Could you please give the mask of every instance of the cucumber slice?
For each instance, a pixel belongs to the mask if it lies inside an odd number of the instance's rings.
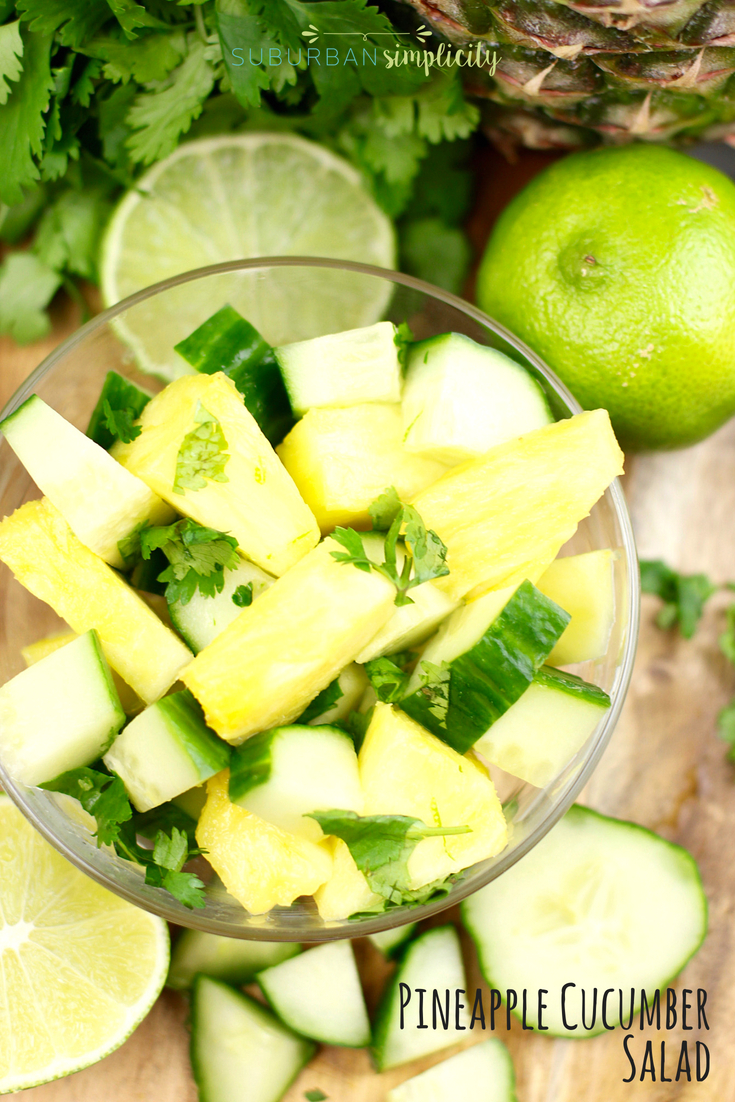
[[[409,450],[447,464],[456,464],[483,454],[492,447],[552,422],[553,418],[543,391],[528,371],[497,350],[477,344],[466,336],[455,333],[447,333],[409,346],[406,378],[402,406],[405,446]]]
[[[456,1029],[455,1019],[455,992],[467,990],[459,939],[455,927],[449,925],[429,930],[412,942],[387,989],[378,1008],[374,1028],[374,1056],[379,1072],[440,1050],[466,1038],[469,1016],[466,1008],[457,1010],[457,1019],[464,1029]],[[401,1022],[401,985],[407,985],[411,1000],[406,1003]],[[443,1028],[442,1012],[446,1021],[448,1004],[448,1028]],[[436,1020],[432,1015],[435,1002],[437,1006]],[[429,1028],[418,1028],[423,1024]]]
[[[357,662],[365,663],[375,658],[408,649],[425,641],[457,606],[459,602],[445,594],[430,582],[426,582],[409,591],[413,603],[395,608],[392,616],[357,657]],[[384,536],[378,533],[367,533],[361,537],[367,556],[372,560],[380,563],[384,561]],[[400,542],[396,547],[396,559],[398,572],[402,569],[405,559],[405,546]]]
[[[223,590],[211,598],[197,591],[188,603],[173,602],[168,606],[172,624],[195,654],[202,650],[239,616],[248,604],[238,603],[233,598],[253,601],[276,580],[251,562],[243,560],[234,568],[225,572]],[[242,585],[246,587],[246,593],[236,594]]]
[[[96,632],[89,631],[51,653],[20,673],[0,688],[0,751],[5,768],[15,780],[28,785],[41,785],[67,771],[92,764],[108,748],[125,721],[125,716]]]
[[[600,1004],[593,1029],[582,1027],[581,990],[586,994],[586,1024],[592,1021],[593,990],[614,989],[615,1000],[608,1008],[608,1022],[617,1021],[617,992],[645,991],[648,998],[674,978],[701,945],[707,929],[707,904],[696,862],[686,850],[635,824],[610,818],[575,805],[548,835],[517,864],[462,904],[462,918],[477,947],[481,969],[489,985],[498,989],[537,990],[541,985],[548,993],[543,1019],[551,1034],[568,1038],[587,1037],[604,1032]],[[565,991],[567,1026],[562,1017],[562,988],[568,984],[577,985]],[[628,1013],[629,993],[624,1000]]]
[[[34,395],[0,424],[0,429],[36,484],[62,515],[82,543],[114,567],[124,570],[126,562],[119,546],[139,525],[148,522],[154,525],[168,524],[175,514],[145,483],[118,464],[105,450],[82,433],[38,397]]]
[[[139,811],[144,812],[165,802],[195,786],[226,767],[229,763],[230,749],[207,728],[197,702],[186,689],[164,698],[149,707],[128,724],[103,759],[107,767],[121,777],[132,802]]]
[[[507,590],[493,592],[458,610],[424,652],[401,703],[402,709],[459,752],[464,754],[523,694],[569,622],[569,615],[526,580],[509,595]]]
[[[368,939],[387,959],[392,959],[413,935],[417,927],[417,923],[408,923],[408,924],[374,934],[368,935]]]
[[[250,812],[290,833],[317,843],[323,838],[322,829],[315,820],[304,816],[313,811],[337,808],[362,813],[364,803],[354,745],[349,735],[336,727],[292,725],[262,732],[249,738],[233,751],[229,784],[230,800]]]
[[[193,929],[184,929],[173,946],[167,986],[177,990],[186,990],[191,986],[196,974],[201,973],[237,986],[247,983],[261,970],[291,958],[301,951],[297,944],[286,942],[253,941],[216,935]]]
[[[195,979],[192,991],[191,1018],[191,1063],[201,1102],[279,1102],[289,1085],[315,1052],[315,1046],[282,1025],[271,1012],[246,995],[214,979],[199,974]]]
[[[127,411],[132,421],[136,420],[153,396],[150,392],[140,388],[114,371],[108,371],[96,405],[93,411],[85,435],[107,451],[118,438],[107,425],[104,403],[108,401],[112,411]]]
[[[244,403],[269,441],[274,445],[282,440],[294,423],[294,419],[274,351],[255,328],[228,303],[196,329],[189,337],[175,345],[175,350],[199,373],[212,374],[221,371],[231,378],[242,395]]]
[[[570,613],[572,619],[549,656],[551,665],[564,665],[602,658],[606,654],[615,618],[614,563],[620,557],[618,552],[605,549],[554,560],[536,584],[538,589]]]
[[[314,699],[298,721],[312,725],[330,725],[347,719],[350,713],[357,708],[369,684],[364,668],[352,662],[339,675],[335,680]]]
[[[493,1038],[472,1046],[388,1091],[385,1102],[454,1102],[458,1099],[471,1099],[475,1102],[517,1102],[514,1071],[509,1052],[501,1040]]]
[[[368,402],[399,402],[401,395],[401,369],[396,341],[397,329],[391,322],[383,321],[371,326],[341,332],[281,346],[275,352],[294,412],[300,417],[312,407],[331,407],[350,406]]]
[[[586,742],[610,706],[610,699],[603,690],[573,675],[545,666],[540,669],[526,692],[490,728],[474,745],[474,749],[488,761],[509,773],[538,787],[544,787],[556,776]]]
[[[266,998],[280,1019],[298,1033],[327,1044],[360,1048],[370,1044],[371,1033],[364,997],[350,941],[342,940],[322,945],[258,974],[257,980]]]

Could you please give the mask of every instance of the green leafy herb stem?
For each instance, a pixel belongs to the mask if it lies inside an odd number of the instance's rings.
[[[198,590],[204,597],[213,597],[223,589],[225,570],[234,568],[241,561],[237,552],[237,541],[223,532],[202,526],[188,517],[169,526],[144,527],[139,533],[140,553],[144,560],[149,559],[155,550],[161,549],[169,562],[169,566],[158,576],[158,580],[167,583],[165,594],[168,603],[187,604]]]

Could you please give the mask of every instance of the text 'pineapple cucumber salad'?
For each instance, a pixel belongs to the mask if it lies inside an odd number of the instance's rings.
[[[614,625],[613,549],[555,558],[622,466],[622,456],[604,409],[554,422],[538,382],[505,355],[452,332],[418,342],[390,321],[272,349],[236,311],[226,305],[176,348],[189,370],[153,397],[110,371],[85,436],[35,395],[2,423],[2,432],[45,497],[28,502],[0,523],[0,557],[29,591],[50,605],[72,630],[25,647],[26,669],[0,689],[0,756],[14,781],[72,795],[97,819],[97,841],[145,867],[146,882],[163,887],[188,907],[204,907],[204,885],[185,865],[202,852],[234,898],[255,915],[311,895],[323,920],[341,920],[440,895],[468,868],[501,852],[507,844],[507,823],[489,771],[491,764],[536,787],[548,784],[587,741],[611,703],[603,690],[558,667],[603,657]]]

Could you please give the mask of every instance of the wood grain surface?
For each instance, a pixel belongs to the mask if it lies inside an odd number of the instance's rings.
[[[710,907],[710,930],[705,946],[676,983],[677,988],[706,988],[710,1031],[704,1036],[711,1054],[711,1071],[705,1082],[622,1083],[629,1072],[620,1030],[593,1040],[557,1041],[526,1033],[515,1022],[509,1034],[499,1034],[510,1046],[516,1068],[520,1102],[735,1102],[735,769],[726,762],[724,745],[715,734],[717,713],[735,692],[735,675],[718,650],[716,637],[723,629],[724,596],[711,600],[697,636],[689,642],[654,627],[655,600],[644,598],[641,638],[633,681],[623,715],[605,755],[581,801],[606,813],[634,820],[691,849],[702,871]],[[672,566],[687,572],[705,571],[717,580],[735,579],[735,421],[707,441],[684,452],[629,459],[625,486],[642,557],[664,557]],[[26,1102],[196,1102],[187,1057],[186,1003],[181,996],[166,991],[142,1025],[121,1049],[97,1065],[65,1079],[22,1093]],[[389,1087],[451,1052],[379,1076],[372,1070],[367,1053],[325,1047],[286,1095],[286,1102],[302,1102],[305,1090],[319,1088],[334,1102],[382,1102]],[[52,337],[29,348],[19,349],[0,339],[0,405],[47,352],[77,324],[73,307],[60,305]],[[355,943],[369,1003],[373,1006],[390,968],[367,942]],[[480,983],[473,952],[466,939],[469,990]],[[682,1032],[667,1033],[667,1048],[677,1053]],[[640,1068],[643,1044],[637,1032],[634,1047]],[[648,1031],[657,1052],[660,1038]]]

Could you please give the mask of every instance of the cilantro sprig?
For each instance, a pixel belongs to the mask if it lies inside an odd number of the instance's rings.
[[[136,439],[142,432],[142,428],[134,423],[139,415],[132,407],[113,408],[108,398],[103,400],[103,423],[114,437],[125,443],[129,443]]]
[[[225,468],[230,458],[227,449],[228,445],[219,421],[198,401],[194,416],[195,427],[185,435],[178,451],[173,488],[173,492],[182,495],[188,489],[196,491],[205,488],[209,480],[224,483],[229,481]]]
[[[97,846],[112,845],[119,856],[145,867],[145,883],[165,888],[188,909],[205,907],[204,885],[196,874],[183,871],[185,863],[204,852],[196,846],[194,836],[195,822],[173,803],[143,814],[133,811],[121,779],[114,774],[85,767],[67,772],[41,786],[46,790],[64,793],[78,799],[85,811],[95,817]],[[138,838],[152,840],[152,848],[141,845]]]
[[[149,560],[156,550],[161,550],[170,563],[158,577],[158,581],[167,583],[165,593],[167,603],[187,604],[198,590],[204,597],[213,597],[223,589],[225,570],[234,568],[240,561],[237,551],[237,540],[223,532],[200,525],[189,517],[168,526],[143,526],[136,535],[142,560]],[[132,547],[127,545],[128,556],[132,555]]]
[[[683,575],[675,571],[660,560],[644,560],[640,562],[641,578],[641,587],[644,592],[658,596],[664,603],[657,616],[657,625],[665,630],[677,625],[683,637],[689,639],[694,635],[706,602],[718,589],[704,574]]]
[[[355,529],[336,527],[330,537],[345,548],[344,552],[335,551],[329,552],[337,562],[350,564],[366,572],[373,570],[387,578],[396,588],[395,605],[400,606],[415,603],[408,595],[409,590],[423,583],[450,574],[446,564],[447,548],[435,531],[426,528],[418,512],[411,506],[402,504],[394,487],[388,487],[369,508],[374,530],[386,531],[384,543],[384,561],[380,563],[371,560],[367,554],[360,534]],[[411,554],[406,554],[400,572],[397,563],[397,541],[404,527],[404,541]]]

